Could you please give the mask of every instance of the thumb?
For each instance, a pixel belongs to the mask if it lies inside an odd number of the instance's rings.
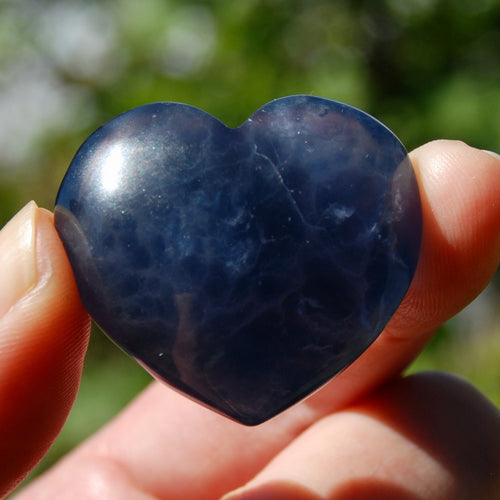
[[[89,335],[90,321],[81,304],[71,270],[61,243],[53,225],[52,214],[30,202],[0,231],[0,499],[13,489],[44,455],[63,425],[76,396]]]

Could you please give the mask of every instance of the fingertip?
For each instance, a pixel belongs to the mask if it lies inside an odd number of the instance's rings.
[[[80,301],[74,279],[62,245],[54,228],[52,215],[49,211],[38,208],[32,201],[1,231],[0,242],[2,249],[7,249],[9,258],[5,259],[5,252],[0,257],[0,271],[3,275],[3,288],[11,286],[17,291],[10,297],[12,304],[4,308],[0,321],[0,446],[0,496],[13,488],[42,457],[60,430],[75,399],[89,337],[90,321]],[[25,284],[17,287],[19,281]]]
[[[418,268],[410,289],[388,330],[397,337],[415,335],[415,329],[421,331],[431,331],[459,311],[475,298],[489,282],[498,267],[500,259],[500,161],[492,154],[469,146],[461,141],[439,140],[424,145],[409,154],[419,182],[424,223],[422,244]]]

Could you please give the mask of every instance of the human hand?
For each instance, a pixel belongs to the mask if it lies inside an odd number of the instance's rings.
[[[413,284],[393,319],[374,344],[351,366],[311,397],[259,427],[247,428],[207,410],[159,383],[154,383],[107,426],[18,494],[17,500],[58,498],[119,499],[215,499],[243,485],[230,499],[368,500],[487,499],[500,498],[500,412],[469,384],[447,374],[430,373],[401,377],[400,373],[420,351],[439,325],[468,304],[490,280],[500,261],[500,161],[492,155],[453,141],[436,141],[414,151],[411,156],[419,181],[423,203],[424,231],[420,261]],[[0,379],[0,498],[15,487],[46,451],[64,423],[76,394],[89,334],[89,318],[82,307],[65,253],[54,229],[51,214],[30,203],[0,233]]]

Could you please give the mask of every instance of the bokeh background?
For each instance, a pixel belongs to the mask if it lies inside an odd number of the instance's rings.
[[[389,126],[410,149],[434,138],[457,138],[484,149],[500,151],[500,0],[237,0],[201,0],[194,2],[186,0],[0,0],[0,227],[31,198],[47,208],[52,208],[59,184],[76,149],[93,130],[113,116],[132,107],[154,101],[180,101],[203,108],[231,126],[238,126],[256,109],[271,99],[302,92],[340,100],[368,111]],[[500,280],[498,274],[489,287],[468,309],[446,324],[409,371],[432,369],[446,370],[466,376],[500,406]],[[78,400],[59,439],[34,474],[38,474],[123,407],[151,378],[94,328]]]

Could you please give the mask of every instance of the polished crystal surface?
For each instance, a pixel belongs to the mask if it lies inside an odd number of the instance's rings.
[[[198,108],[169,102],[146,105],[124,113],[97,130],[79,149],[62,183],[56,202],[55,224],[70,259],[84,306],[104,331],[155,376],[210,407],[247,425],[259,424],[305,397],[359,357],[379,335],[404,297],[416,268],[421,238],[420,200],[414,173],[403,145],[385,126],[360,110],[331,100],[308,96],[293,96],[272,101],[258,110],[239,128],[231,129]]]

